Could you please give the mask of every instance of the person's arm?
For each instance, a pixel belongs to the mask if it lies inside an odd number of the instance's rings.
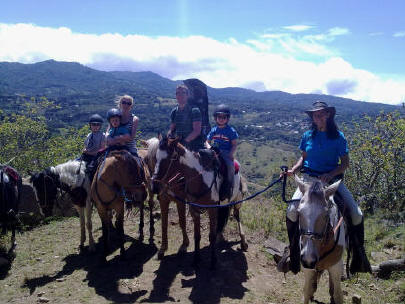
[[[237,146],[237,139],[235,139],[231,141],[231,144],[232,146],[229,154],[231,159],[234,160],[234,154],[236,150]]]
[[[345,171],[349,166],[349,162],[350,162],[348,153],[344,155],[340,157],[340,164],[333,170],[332,171],[321,175],[320,178],[322,182],[327,183],[331,180],[336,176],[344,173]]]
[[[193,124],[193,129],[192,131],[185,139],[186,142],[190,142],[199,136],[201,133],[202,122],[200,121],[194,121]]]
[[[307,155],[305,151],[302,151],[301,157],[299,158],[294,166],[286,172],[287,176],[292,176],[296,174],[300,170]]]

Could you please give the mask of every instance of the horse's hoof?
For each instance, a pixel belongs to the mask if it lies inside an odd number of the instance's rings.
[[[187,249],[188,245],[184,244],[183,244],[179,247],[178,254],[183,254],[187,252]]]
[[[246,243],[241,243],[241,250],[245,252],[248,251],[248,244]]]
[[[157,257],[158,260],[162,260],[163,259],[165,254],[164,251],[159,251]]]

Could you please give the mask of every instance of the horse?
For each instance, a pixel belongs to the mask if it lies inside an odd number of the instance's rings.
[[[115,228],[119,234],[120,242],[120,256],[125,259],[124,240],[124,230],[123,226],[124,216],[124,202],[130,198],[130,201],[139,206],[141,210],[140,239],[143,239],[143,205],[147,195],[145,181],[146,183],[144,168],[127,150],[110,151],[105,159],[99,166],[97,170],[91,186],[91,199],[95,202],[102,224],[102,231],[104,248],[102,262],[106,263],[106,257],[109,252],[109,231],[111,220],[109,211],[114,210],[116,214],[116,219]]]
[[[343,254],[345,246],[345,228],[343,224],[343,216],[340,214],[339,209],[333,200],[333,196],[339,186],[340,181],[325,187],[323,183],[317,179],[312,180],[308,183],[304,183],[301,179],[296,176],[295,180],[300,190],[303,194],[298,206],[299,231],[300,235],[300,261],[303,268],[305,278],[304,289],[304,304],[306,304],[313,299],[321,273],[326,269],[329,274],[329,292],[331,299],[331,303],[338,304],[343,303],[343,296],[341,286],[341,278],[343,270]]]
[[[0,226],[2,229],[2,234],[5,235],[9,229],[11,232],[11,245],[6,255],[10,255],[14,250],[16,246],[15,238],[16,234],[16,229],[19,223],[18,217],[19,205],[20,201],[22,184],[22,180],[20,176],[16,170],[6,165],[1,165],[0,168]]]
[[[154,193],[158,194],[162,213],[162,247],[159,253],[163,255],[167,247],[167,221],[168,205],[171,200],[177,203],[179,214],[179,219],[184,221],[180,223],[183,233],[183,246],[186,246],[188,240],[185,228],[185,201],[190,201],[200,205],[207,206],[210,223],[210,231],[209,236],[211,256],[211,269],[215,268],[217,259],[215,249],[218,236],[221,234],[229,216],[229,207],[215,208],[211,206],[219,204],[219,186],[222,180],[215,170],[204,167],[200,155],[188,150],[178,142],[178,138],[174,139],[162,137],[156,150],[156,162],[153,177],[153,189]],[[203,209],[202,208],[191,205],[190,210],[193,219],[194,227],[194,243],[195,247],[193,264],[197,265],[200,259],[200,241],[201,237],[200,228],[200,215]],[[232,199],[241,199],[243,194],[243,189],[240,174],[235,175]],[[238,226],[241,239],[241,243],[242,249],[247,249],[244,233],[240,222],[239,213],[240,203],[234,210],[234,215],[238,222]]]
[[[72,199],[73,204],[79,215],[81,235],[79,249],[83,251],[86,238],[85,226],[87,226],[89,241],[89,251],[95,251],[94,239],[92,232],[92,202],[89,194],[91,182],[85,171],[86,163],[81,160],[70,160],[54,167],[50,167],[38,173],[31,174],[30,181],[33,184],[38,201],[39,201],[45,217],[51,216],[53,208],[57,198],[57,194],[58,190],[67,192]],[[87,219],[87,224],[85,221],[85,214]]]

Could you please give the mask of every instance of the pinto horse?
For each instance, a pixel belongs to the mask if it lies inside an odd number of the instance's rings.
[[[79,215],[80,221],[81,236],[79,249],[84,249],[84,244],[86,240],[86,236],[85,225],[87,227],[89,238],[89,251],[95,251],[94,239],[92,233],[92,203],[89,195],[91,182],[87,174],[85,173],[86,163],[80,160],[72,160],[65,163],[60,164],[54,167],[50,167],[41,172],[32,174],[30,180],[34,187],[36,195],[46,217],[51,216],[53,208],[57,198],[57,194],[58,190],[67,192],[72,200],[73,204]],[[85,215],[86,213],[87,223],[85,223]]]
[[[12,168],[8,166],[1,165],[0,168],[0,226],[2,229],[2,234],[6,234],[7,230],[11,230],[12,235],[11,238],[11,246],[9,250],[8,249],[8,254],[12,253],[16,246],[15,237],[16,228],[19,222],[17,217],[20,200],[22,184],[22,180],[18,173]]]
[[[343,218],[333,200],[333,195],[336,191],[341,181],[339,181],[325,188],[323,184],[317,178],[309,183],[305,183],[297,177],[295,177],[296,182],[300,190],[303,194],[298,206],[298,211],[301,254],[300,258],[305,277],[304,290],[304,304],[309,303],[315,293],[320,275],[326,269],[329,274],[329,291],[331,299],[331,303],[339,304],[343,304],[343,296],[340,282],[343,269],[343,260],[342,258],[345,246],[345,231],[343,223]]]
[[[201,159],[199,155],[188,150],[178,142],[178,138],[174,139],[164,137],[160,139],[159,145],[156,151],[156,163],[153,178],[153,191],[158,194],[160,200],[162,212],[162,247],[160,251],[162,255],[167,248],[167,223],[168,203],[171,201],[176,201],[179,211],[179,217],[181,220],[184,215],[184,222],[180,224],[183,230],[183,245],[188,245],[184,240],[188,241],[187,235],[185,231],[185,205],[184,201],[190,201],[194,203],[208,207],[208,214],[210,221],[210,230],[209,237],[211,253],[211,268],[215,268],[217,259],[216,254],[216,245],[217,237],[221,234],[229,216],[229,207],[217,208],[211,206],[219,204],[219,186],[221,182],[221,178],[214,169],[210,170],[203,167]],[[200,259],[200,241],[201,237],[200,226],[200,215],[204,208],[202,208],[191,205],[190,210],[194,224],[194,242],[195,246],[194,259],[194,264],[198,263]],[[235,177],[234,191],[232,199],[242,199],[242,184],[239,172]],[[247,246],[245,239],[239,217],[238,211],[235,217],[238,221],[239,233],[240,231],[242,248],[246,250]],[[234,209],[239,211],[240,204]],[[166,199],[162,203],[162,198]]]
[[[104,249],[102,261],[106,263],[106,257],[109,252],[109,231],[111,220],[109,211],[114,210],[116,213],[116,222],[115,226],[119,234],[120,240],[120,254],[123,259],[125,255],[124,244],[124,230],[123,226],[124,218],[124,197],[130,200],[140,207],[141,211],[140,238],[143,239],[143,203],[147,195],[145,181],[145,175],[144,168],[127,150],[111,151],[103,162],[99,166],[91,186],[91,199],[95,202],[102,224]]]

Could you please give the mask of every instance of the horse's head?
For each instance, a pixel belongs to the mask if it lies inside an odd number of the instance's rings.
[[[30,181],[33,185],[37,199],[40,203],[40,205],[43,210],[45,216],[47,217],[52,215],[52,211],[56,198],[57,194],[57,190],[60,186],[60,181],[59,176],[56,172],[53,167],[44,170],[38,173],[31,174]]]
[[[296,176],[296,182],[300,190],[303,194],[298,209],[300,233],[301,257],[301,262],[304,268],[314,269],[321,256],[321,250],[332,229],[330,222],[330,216],[329,212],[330,208],[329,198],[335,193],[339,186],[340,181],[326,187],[324,185],[321,181],[315,180],[310,183],[305,183]]]
[[[180,137],[173,138],[165,136],[160,137],[159,145],[156,151],[156,162],[152,179],[152,189],[155,194],[157,194],[160,192],[162,184],[166,184],[170,178],[174,175],[177,169],[178,169],[179,157],[185,153],[185,149],[179,142]]]

